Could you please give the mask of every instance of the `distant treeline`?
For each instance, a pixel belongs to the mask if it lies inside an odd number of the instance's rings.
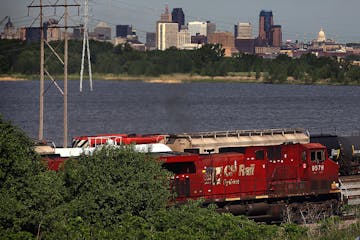
[[[261,78],[265,82],[271,83],[278,82],[286,82],[290,76],[295,82],[314,83],[322,79],[332,83],[349,84],[360,84],[360,67],[351,64],[353,60],[360,60],[360,56],[350,56],[339,61],[335,58],[317,57],[312,54],[306,54],[297,59],[293,59],[285,55],[280,55],[275,59],[265,59],[256,55],[240,54],[230,58],[224,56],[224,51],[219,44],[208,44],[197,50],[179,50],[175,48],[171,48],[165,51],[150,51],[142,52],[134,50],[127,44],[114,46],[111,43],[92,41],[90,43],[91,59],[93,72],[101,74],[126,74],[134,76],[157,76],[163,74],[183,73],[207,76],[225,76],[235,72],[246,72],[257,79]],[[17,40],[0,40],[0,74],[39,74],[39,43],[28,43]],[[80,70],[82,46],[82,41],[69,41],[69,65],[68,70],[70,74],[77,74]],[[53,74],[63,74],[62,65],[47,46],[45,68]],[[63,42],[52,42],[51,44],[58,52],[63,53]]]

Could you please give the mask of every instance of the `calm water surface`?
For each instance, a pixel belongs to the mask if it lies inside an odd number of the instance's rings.
[[[312,133],[328,132],[347,135],[359,132],[360,128],[360,87],[354,86],[320,86],[298,85],[245,84],[233,83],[196,83],[174,84],[157,84],[138,81],[94,81],[94,91],[90,92],[87,82],[84,86],[84,92],[79,93],[79,81],[69,81],[68,111],[69,143],[72,136],[102,133],[166,133],[204,131],[295,127],[306,128]],[[39,81],[25,81],[21,82],[0,82],[0,113],[4,119],[11,121],[22,129],[31,137],[37,138],[38,130]],[[47,81],[45,88],[49,87],[45,95],[45,111],[44,134],[45,138],[54,141],[60,146],[63,141],[63,99],[58,90]]]

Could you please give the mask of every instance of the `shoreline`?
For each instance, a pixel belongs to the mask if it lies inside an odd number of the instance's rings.
[[[309,82],[302,80],[296,80],[292,77],[288,77],[286,81],[275,81],[271,82],[265,81],[264,77],[260,76],[257,80],[254,73],[251,74],[243,72],[241,73],[230,73],[226,76],[205,76],[189,74],[171,74],[156,76],[143,76],[145,75],[136,76],[108,74],[100,74],[96,73],[92,75],[94,80],[108,81],[142,81],[147,83],[170,84],[178,84],[196,82],[212,82],[235,83],[250,83],[273,84],[307,85],[329,85],[336,86],[345,85],[337,82],[332,82],[328,79],[324,79],[318,80],[314,82]],[[7,81],[15,82],[18,81],[27,81],[36,79],[40,79],[38,75],[5,74],[0,74],[0,82]],[[75,74],[69,74],[68,79],[70,81],[79,80],[79,75]],[[55,75],[55,80],[61,80],[63,77],[63,75]],[[357,86],[360,84],[354,83],[348,83],[347,85]],[[88,76],[86,76],[84,80],[88,80]],[[45,81],[50,80],[46,78]]]
[[[172,74],[156,76],[132,76],[126,75],[104,74],[94,74],[93,79],[105,81],[109,80],[112,81],[141,81],[149,83],[161,83],[176,84],[190,82],[199,82],[203,81],[208,82],[232,82],[255,83],[261,83],[265,82],[261,79],[256,79],[255,77],[243,76],[204,76],[188,74]],[[0,76],[0,81],[27,81],[36,79],[40,79],[38,75],[33,75],[5,74]],[[70,74],[68,77],[69,81],[79,80],[79,75]],[[63,79],[63,75],[58,75],[54,77],[57,81]],[[89,78],[86,76],[86,80]]]
[[[10,75],[8,76],[0,76],[0,82],[3,81],[25,81],[29,80],[29,79],[22,77],[15,77]]]

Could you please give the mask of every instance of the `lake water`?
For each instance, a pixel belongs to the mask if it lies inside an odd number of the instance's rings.
[[[360,129],[360,86],[326,86],[292,85],[251,84],[229,83],[194,83],[172,84],[147,83],[139,81],[94,81],[94,91],[89,91],[88,82],[84,82],[83,92],[79,93],[79,81],[69,81],[68,112],[69,144],[72,136],[97,134],[102,133],[169,133],[245,129],[284,128],[296,127],[308,129],[312,133],[336,133],[342,135],[347,135],[358,133]],[[26,132],[30,137],[37,138],[38,133],[39,97],[39,81],[20,81],[18,82],[0,82],[0,113],[5,120],[10,120]],[[44,137],[60,146],[63,141],[63,99],[61,93],[47,80],[44,87],[48,89],[45,95]]]

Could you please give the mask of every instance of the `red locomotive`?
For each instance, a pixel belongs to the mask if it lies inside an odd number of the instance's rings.
[[[314,221],[319,219],[309,219],[314,216],[321,217],[333,214],[337,210],[340,191],[338,187],[338,175],[339,165],[328,158],[326,149],[323,145],[315,143],[307,144],[287,144],[272,146],[247,147],[243,153],[225,153],[202,155],[185,153],[181,154],[164,154],[160,157],[164,162],[164,167],[174,173],[171,184],[178,195],[176,201],[182,201],[201,198],[205,199],[205,203],[216,203],[220,211],[225,211],[237,214],[247,215],[252,218],[264,221],[282,220],[286,218],[292,221]]]

